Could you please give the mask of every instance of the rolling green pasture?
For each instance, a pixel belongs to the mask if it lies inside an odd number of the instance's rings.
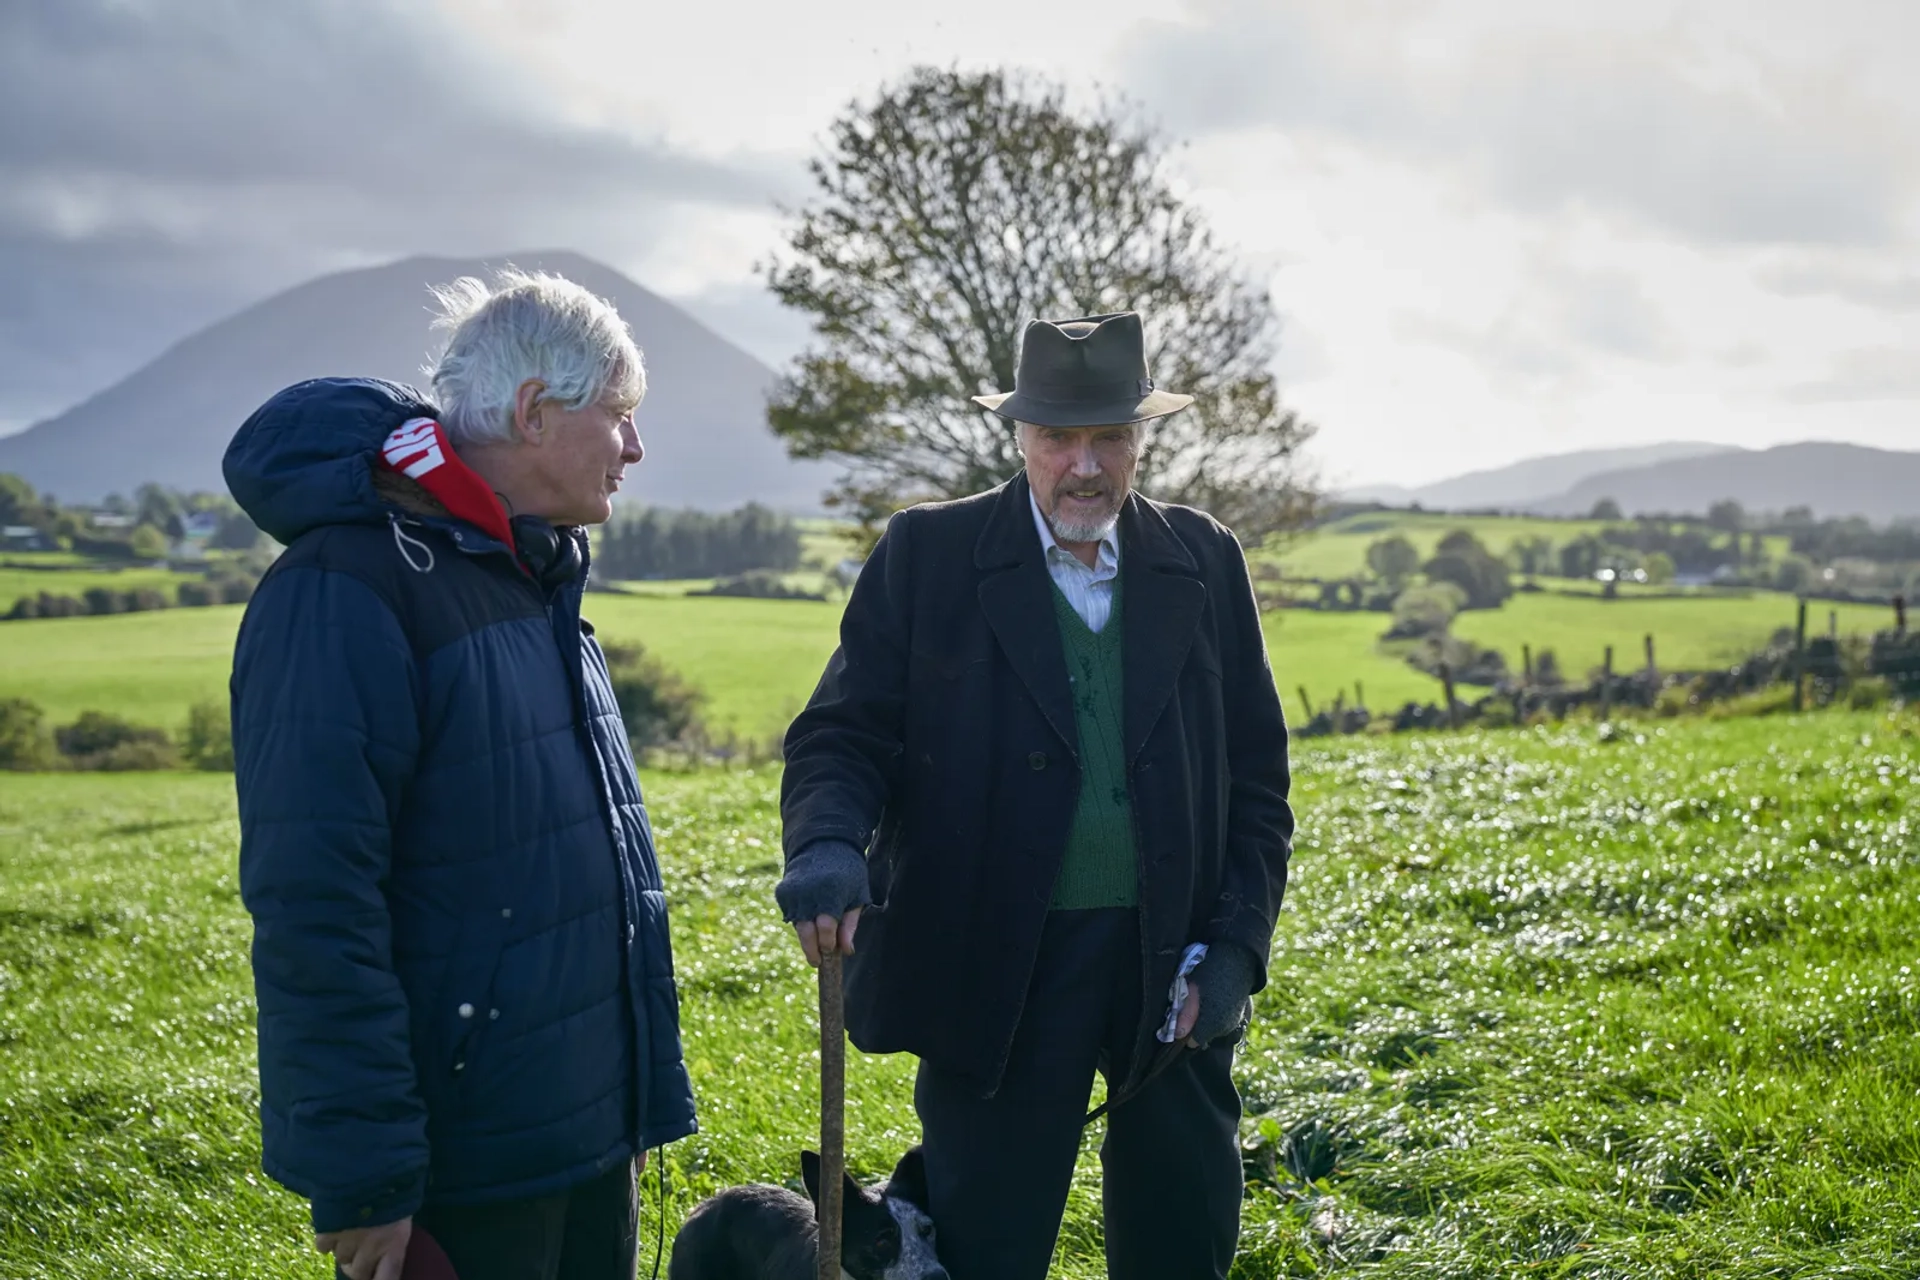
[[[1597,533],[1613,522],[1516,516],[1471,516],[1396,510],[1354,514],[1329,523],[1255,555],[1280,565],[1289,577],[1335,579],[1367,575],[1365,552],[1374,541],[1397,534],[1404,536],[1418,549],[1423,559],[1432,555],[1442,537],[1458,528],[1473,532],[1495,555],[1503,555],[1514,541],[1542,536],[1557,547],[1585,535]],[[1765,540],[1772,555],[1782,555],[1788,549],[1784,538],[1770,537]]]
[[[1554,649],[1564,672],[1576,677],[1601,664],[1606,646],[1614,646],[1616,671],[1643,666],[1643,636],[1655,635],[1657,662],[1666,669],[1699,670],[1733,663],[1763,645],[1777,628],[1794,626],[1797,606],[1793,596],[1761,591],[1746,596],[1645,598],[1626,594],[1615,600],[1541,592],[1515,595],[1500,610],[1463,613],[1456,618],[1452,630],[1461,637],[1503,650],[1514,670],[1519,670],[1522,644]],[[1842,635],[1868,634],[1892,624],[1891,610],[1875,606],[1836,604],[1809,602],[1809,635],[1826,633],[1829,610],[1836,610]]]
[[[1920,1254],[1920,722],[1911,712],[1675,723],[1601,739],[1591,728],[1340,740],[1295,752],[1298,847],[1265,992],[1238,1064],[1248,1182],[1237,1280],[1314,1276],[1726,1280],[1835,1275],[1905,1280]],[[237,895],[232,779],[205,775],[0,775],[0,1274],[11,1280],[324,1278],[331,1272],[306,1244],[304,1207],[259,1173],[248,923]],[[791,1181],[816,1121],[811,980],[770,903],[778,846],[776,771],[646,777],[671,907],[686,1041],[703,1130],[668,1151],[670,1230],[702,1194],[745,1180]],[[909,1061],[851,1054],[848,1151],[858,1174],[878,1177],[914,1136]],[[1079,1168],[1054,1274],[1076,1280],[1101,1276],[1094,1133]],[[641,1212],[648,1237],[662,1217],[650,1177]]]
[[[1365,552],[1373,542],[1397,534],[1406,537],[1419,550],[1423,559],[1432,556],[1440,539],[1453,530],[1465,528],[1473,532],[1495,555],[1504,554],[1512,541],[1543,536],[1556,546],[1604,528],[1607,522],[1500,516],[1468,516],[1394,510],[1354,514],[1321,526],[1273,548],[1257,553],[1257,557],[1279,563],[1289,576],[1332,579],[1366,575]]]
[[[0,623],[0,696],[32,697],[58,722],[87,709],[113,710],[137,721],[171,726],[185,721],[187,707],[202,699],[225,700],[234,641],[244,606],[221,606],[124,615]],[[839,605],[830,603],[599,594],[589,598],[586,611],[605,641],[637,640],[710,694],[708,723],[751,736],[770,735],[802,706],[836,641]]]
[[[836,642],[840,603],[687,597],[684,583],[649,583],[636,595],[594,594],[584,610],[606,641],[639,641],[709,694],[706,719],[714,729],[762,739],[777,733],[806,700]],[[30,696],[60,722],[88,709],[111,710],[145,723],[177,727],[194,701],[224,699],[240,605],[123,615],[0,623],[0,696]],[[1615,600],[1541,593],[1516,596],[1501,610],[1463,614],[1454,624],[1457,634],[1501,649],[1518,671],[1523,645],[1554,649],[1564,671],[1575,677],[1600,664],[1605,644],[1613,644],[1618,670],[1640,666],[1643,634],[1655,634],[1658,660],[1667,669],[1700,669],[1727,663],[1755,649],[1795,618],[1793,598],[1773,593],[1718,597],[1655,598],[1627,595]],[[1437,682],[1376,648],[1389,619],[1383,614],[1282,610],[1265,615],[1266,635],[1279,689],[1291,708],[1302,685],[1316,708],[1360,682],[1375,710],[1439,698]],[[1888,624],[1881,609],[1839,605],[1841,631],[1860,635]],[[1810,609],[1810,630],[1825,630],[1828,605]]]
[[[44,593],[80,597],[88,588],[103,587],[117,591],[153,588],[163,592],[171,604],[177,585],[184,581],[200,581],[202,576],[143,565],[114,569],[79,565],[56,568],[23,568],[0,565],[0,614],[5,613],[18,599]]]

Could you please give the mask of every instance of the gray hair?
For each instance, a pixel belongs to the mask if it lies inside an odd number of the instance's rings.
[[[496,273],[492,286],[471,276],[431,289],[440,311],[432,327],[449,331],[447,346],[429,375],[445,428],[455,444],[511,442],[518,388],[530,378],[545,383],[545,396],[575,410],[605,400],[626,413],[637,407],[647,391],[643,357],[613,305],[564,277],[507,268]]]

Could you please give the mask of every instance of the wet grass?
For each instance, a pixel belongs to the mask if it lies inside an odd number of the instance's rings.
[[[1603,740],[1593,729],[1347,741],[1297,752],[1302,835],[1261,1014],[1239,1062],[1249,1186],[1239,1276],[1909,1277],[1920,1259],[1920,718],[1909,712],[1664,725]],[[303,1207],[258,1174],[247,924],[234,887],[231,780],[214,776],[0,777],[0,1277],[326,1277],[305,1244]],[[776,775],[735,773],[647,779],[672,898],[689,1059],[702,1106],[703,1133],[670,1150],[669,1226],[716,1185],[789,1176],[815,1122],[812,986],[768,900],[777,860]],[[853,1056],[849,1137],[855,1167],[878,1176],[914,1135],[908,1061]],[[1100,1274],[1096,1174],[1090,1151],[1079,1172],[1056,1273],[1077,1279]],[[643,1223],[657,1221],[650,1178]]]

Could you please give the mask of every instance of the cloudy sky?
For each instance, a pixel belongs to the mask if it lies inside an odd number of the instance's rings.
[[[1084,92],[1123,91],[1182,142],[1173,164],[1188,193],[1271,289],[1286,322],[1280,369],[1290,402],[1321,426],[1315,455],[1331,481],[1418,483],[1536,453],[1682,438],[1755,445],[1819,438],[1920,449],[1920,7],[1907,0],[1318,0],[975,0],[964,7],[885,0],[637,5],[600,0],[5,0],[0,18],[0,431],[24,426],[121,376],[202,324],[318,272],[416,253],[481,254],[564,246],[594,255],[687,305],[772,363],[793,353],[807,333],[765,300],[753,270],[780,242],[778,202],[805,199],[804,163],[838,110],[916,63],[1027,66]]]

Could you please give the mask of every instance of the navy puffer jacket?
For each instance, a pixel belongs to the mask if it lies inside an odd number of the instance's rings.
[[[231,692],[241,830],[241,894],[253,917],[264,1169],[312,1203],[316,1231],[396,1221],[427,1202],[466,1203],[554,1192],[695,1129],[693,1098],[682,1058],[666,910],[647,815],[601,653],[580,613],[587,539],[524,517],[511,522],[518,550],[430,501],[393,501],[411,483],[377,467],[382,442],[406,421],[436,412],[410,389],[370,380],[313,380],[278,393],[241,426],[223,463],[230,491],[259,526],[287,547],[250,602],[237,642]]]

